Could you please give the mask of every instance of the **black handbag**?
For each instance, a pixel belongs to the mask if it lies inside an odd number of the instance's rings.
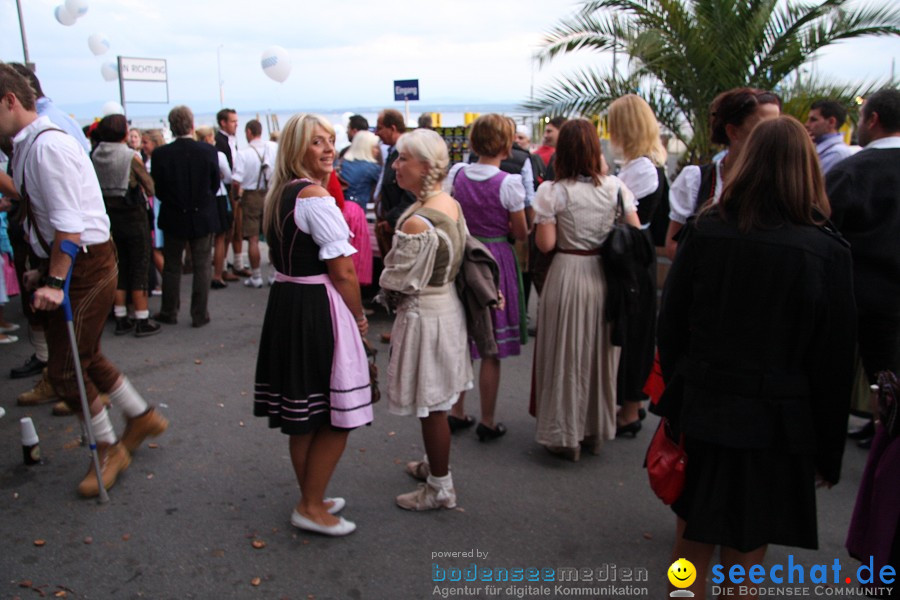
[[[612,343],[621,347],[624,341],[624,322],[627,317],[636,314],[639,308],[639,279],[641,271],[646,271],[651,263],[655,249],[642,230],[623,222],[624,208],[621,187],[617,194],[617,206],[615,222],[600,250],[601,264],[606,278],[607,290],[605,317],[607,321],[613,322]]]

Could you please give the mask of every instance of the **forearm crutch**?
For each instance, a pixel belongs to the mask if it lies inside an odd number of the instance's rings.
[[[78,386],[83,416],[84,429],[87,435],[89,446],[98,483],[99,491],[98,503],[106,503],[110,500],[103,482],[102,473],[97,446],[92,427],[92,419],[81,365],[77,339],[74,327],[72,308],[69,293],[69,288],[75,261],[80,247],[69,240],[63,240],[60,245],[60,250],[71,257],[71,262],[64,286],[64,298],[62,306],[65,316]]]

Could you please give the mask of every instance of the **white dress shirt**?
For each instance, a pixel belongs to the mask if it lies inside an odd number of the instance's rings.
[[[110,238],[110,225],[98,180],[90,159],[78,142],[70,135],[55,130],[36,137],[41,130],[55,127],[47,117],[39,117],[14,137],[13,179],[18,190],[22,190],[23,179],[30,199],[31,210],[41,237],[48,245],[52,245],[56,232],[80,234],[82,247],[105,242]],[[31,247],[39,257],[48,257],[34,232],[35,223],[27,222],[26,229]]]

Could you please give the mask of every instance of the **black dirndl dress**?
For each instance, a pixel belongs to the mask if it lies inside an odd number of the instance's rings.
[[[289,435],[300,435],[314,432],[323,425],[330,425],[329,395],[334,343],[329,301],[325,285],[302,285],[275,281],[270,290],[259,347],[255,378],[254,415],[268,418],[269,427],[276,428]],[[279,217],[283,226],[282,236],[270,236],[271,258],[277,271],[294,278],[328,273],[326,264],[318,258],[319,248],[310,235],[298,229],[293,218],[295,200],[299,192],[309,182],[300,182],[286,187],[280,202]]]

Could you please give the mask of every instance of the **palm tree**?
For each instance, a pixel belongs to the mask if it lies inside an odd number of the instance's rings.
[[[819,50],[838,41],[869,35],[900,35],[900,4],[847,7],[851,0],[819,0],[813,3],[778,0],[587,0],[575,14],[562,20],[548,33],[536,58],[542,66],[557,55],[585,50],[622,52],[629,59],[630,73],[626,76],[592,67],[558,79],[524,107],[548,114],[598,114],[623,93],[638,93],[648,101],[661,123],[688,147],[690,159],[695,160],[711,153],[708,131],[708,106],[718,92],[742,85],[780,91],[780,85]]]

